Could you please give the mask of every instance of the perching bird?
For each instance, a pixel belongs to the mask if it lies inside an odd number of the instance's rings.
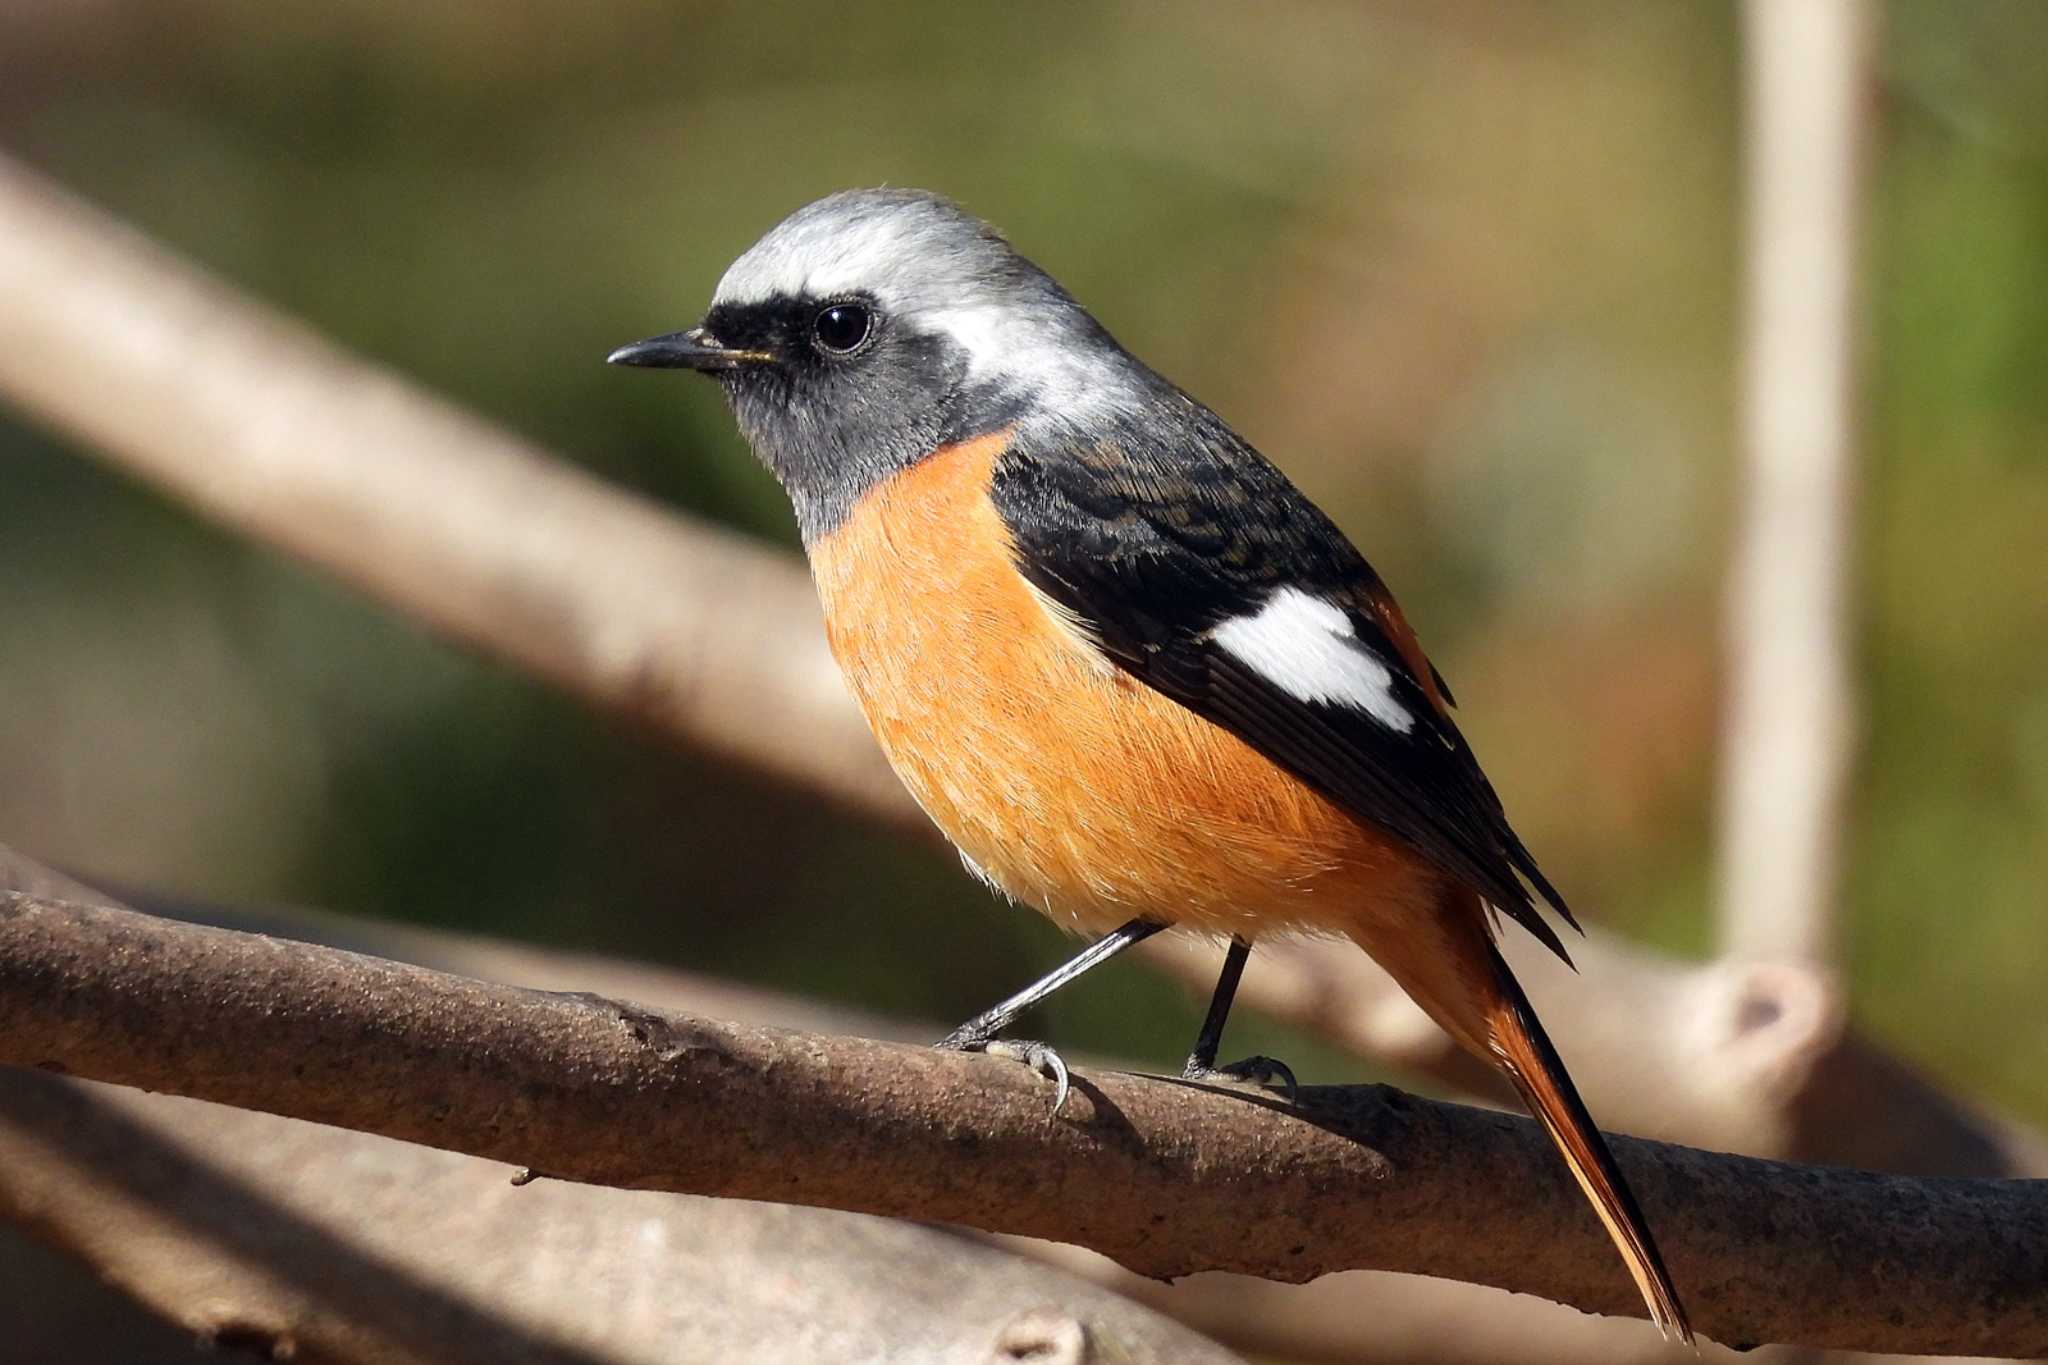
[[[1123,349],[1058,283],[958,205],[922,191],[868,190],[837,193],[792,213],[729,267],[701,326],[618,349],[613,363],[698,370],[718,378],[745,436],[791,497],[840,667],[894,769],[976,874],[1007,895],[1098,941],[1066,966],[958,1029],[941,1046],[984,1048],[1025,1008],[1123,948],[1169,926],[1227,938],[1231,950],[1187,1073],[1209,1074],[1246,954],[1259,937],[1302,931],[1351,937],[1461,1045],[1505,1073],[1553,1141],[1615,1242],[1659,1327],[1690,1341],[1688,1320],[1636,1202],[1494,940],[1497,910],[1565,957],[1534,896],[1578,926],[1519,838],[1450,715],[1451,696],[1381,579],[1328,518],[1216,415]],[[1034,1043],[1029,1058],[1066,1080],[1058,1058]],[[1285,1069],[1255,1058],[1234,1070],[1271,1078]]]

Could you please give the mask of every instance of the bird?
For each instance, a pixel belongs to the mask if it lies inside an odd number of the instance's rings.
[[[1171,927],[1228,943],[1222,973],[1184,1075],[1293,1082],[1292,1072],[1267,1057],[1217,1068],[1223,1024],[1256,941],[1296,933],[1349,938],[1378,962],[1455,1042],[1504,1074],[1547,1134],[1612,1239],[1660,1331],[1693,1341],[1689,1319],[1641,1210],[1497,943],[1503,915],[1570,962],[1539,901],[1575,931],[1578,922],[1519,837],[1451,714],[1455,699],[1384,582],[1331,519],[1221,418],[1121,346],[1092,313],[985,221],[937,193],[886,187],[836,192],[793,211],[729,265],[700,324],[616,349],[611,364],[694,371],[715,378],[747,443],[787,493],[823,607],[832,653],[892,768],[981,881],[1093,942],[1071,961],[956,1029],[939,1046],[1008,1052],[1049,1073],[1065,1100],[1067,1069],[1051,1048],[998,1037],[1028,1007],[1132,945]]]

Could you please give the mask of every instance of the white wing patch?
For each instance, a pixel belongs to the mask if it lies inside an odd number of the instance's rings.
[[[1338,606],[1292,586],[1277,590],[1256,613],[1229,618],[1214,628],[1210,635],[1221,648],[1300,701],[1358,709],[1389,728],[1405,734],[1415,728],[1415,718],[1393,695],[1391,670],[1359,641],[1348,615]]]

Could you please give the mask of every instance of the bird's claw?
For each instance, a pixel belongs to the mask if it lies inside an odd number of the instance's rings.
[[[1070,1074],[1066,1064],[1058,1052],[1044,1043],[1026,1040],[991,1039],[962,1036],[956,1033],[934,1045],[943,1050],[978,1051],[1023,1063],[1056,1084],[1051,1116],[1058,1117],[1071,1091]]]
[[[1223,1080],[1247,1082],[1265,1087],[1277,1083],[1283,1087],[1289,1104],[1297,1103],[1299,1087],[1295,1074],[1285,1063],[1267,1056],[1255,1055],[1223,1066],[1204,1067],[1191,1062],[1183,1069],[1182,1078],[1189,1081]]]
[[[1060,1054],[1048,1045],[1037,1041],[996,1039],[986,1044],[983,1050],[988,1054],[1020,1061],[1056,1084],[1051,1116],[1058,1117],[1071,1090],[1068,1068]]]

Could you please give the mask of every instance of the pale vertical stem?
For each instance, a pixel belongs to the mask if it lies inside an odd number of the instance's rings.
[[[1733,955],[1828,962],[1836,955],[1840,836],[1856,719],[1849,664],[1855,419],[1856,271],[1859,252],[1859,190],[1871,17],[1862,0],[1748,0],[1744,11],[1747,101],[1747,281],[1743,344],[1743,484],[1728,584],[1726,663],[1729,696],[1721,797],[1720,946]]]

